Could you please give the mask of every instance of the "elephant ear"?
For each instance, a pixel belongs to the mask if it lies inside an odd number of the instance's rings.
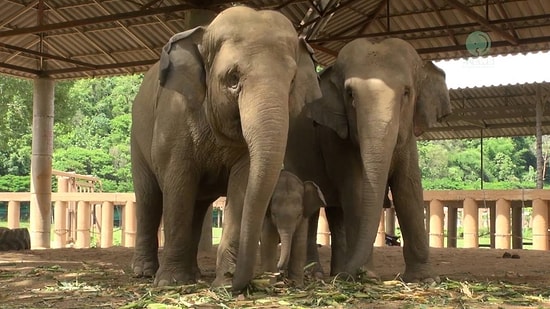
[[[199,47],[204,31],[204,27],[197,27],[192,29],[176,34],[170,38],[167,44],[163,47],[160,59],[159,68],[159,82],[161,87],[167,88],[175,91],[185,96],[188,102],[197,102],[202,103],[206,94],[206,74],[203,63],[202,57],[199,51]]]
[[[337,87],[338,78],[333,67],[329,67],[321,73],[320,80],[320,85],[322,92],[322,97],[307,105],[307,116],[319,124],[327,127],[336,132],[341,139],[348,139],[349,130],[347,117],[342,96]]]
[[[438,122],[451,113],[451,108],[448,88],[445,82],[445,73],[431,62],[427,61],[423,65],[421,69],[419,91],[416,103],[414,117],[414,134],[417,136],[421,135],[424,131],[433,125],[436,121]]]
[[[297,72],[295,77],[292,98],[300,103],[291,103],[298,106],[302,103],[300,102],[305,102],[306,105],[320,98],[322,94],[319,85],[319,79],[316,70],[316,66],[317,62],[314,56],[314,51],[304,38],[300,37],[299,39],[298,50],[296,58],[297,62]]]
[[[310,181],[304,181],[304,195],[303,200],[304,212],[303,214],[304,218],[308,218],[314,213],[321,207],[326,207],[326,202],[324,197],[320,189],[314,182]]]

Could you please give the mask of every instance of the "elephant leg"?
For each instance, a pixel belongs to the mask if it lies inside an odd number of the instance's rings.
[[[346,234],[345,230],[343,209],[340,207],[326,207],[325,210],[329,227],[331,234],[331,264],[330,275],[333,276],[344,271],[346,260]]]
[[[204,201],[197,201],[195,205],[193,223],[192,229],[193,241],[193,246],[194,252],[191,254],[195,257],[192,261],[192,271],[195,275],[195,279],[197,280],[201,277],[201,272],[198,263],[198,249],[201,237],[203,224],[205,219],[206,214],[213,201],[208,200]]]
[[[160,267],[156,274],[154,284],[160,286],[195,282],[195,274],[192,267],[196,262],[197,243],[194,239],[193,230],[193,222],[196,218],[195,213],[197,187],[198,184],[191,172],[181,173],[181,169],[173,169],[176,175],[167,175],[165,179],[171,179],[176,185],[172,185],[169,189],[165,190],[163,197],[164,201],[164,223],[165,243]],[[181,174],[186,174],[185,179],[181,179]],[[184,169],[183,170],[188,171],[191,169]]]
[[[136,209],[137,229],[134,253],[132,260],[132,267],[134,274],[138,276],[153,277],[159,268],[158,251],[158,230],[160,225],[162,214],[162,204],[163,202],[162,195],[155,177],[147,167],[145,163],[134,156],[133,168],[134,180],[134,186],[136,198]]]
[[[278,271],[277,266],[277,249],[279,241],[279,235],[276,228],[271,219],[266,216],[266,218],[263,223],[261,241],[261,260],[262,270],[265,272],[272,272],[274,273]]]
[[[227,192],[226,203],[224,210],[223,231],[217,253],[216,273],[216,277],[212,284],[214,286],[230,286],[232,283],[232,277],[235,271],[239,246],[239,241],[244,199],[248,177],[249,169],[248,160],[241,160],[232,167],[229,179]]]
[[[402,279],[408,282],[414,282],[421,281],[428,282],[439,281],[439,278],[433,272],[429,260],[429,249],[428,236],[425,226],[425,218],[422,187],[417,155],[416,148],[412,148],[416,151],[410,153],[411,160],[405,162],[400,165],[391,176],[390,183],[396,213],[401,230],[404,243],[403,252],[406,268]]]
[[[307,252],[306,243],[308,240],[308,219],[303,219],[297,228],[293,236],[289,263],[288,266],[288,277],[295,285],[300,287],[303,286],[304,276],[304,267],[305,265]]]
[[[318,251],[317,242],[317,234],[319,215],[320,210],[318,210],[310,216],[308,220],[307,233],[307,245],[306,264],[308,265],[312,263],[316,263],[307,271],[314,277],[320,279],[324,277],[324,271],[321,265]]]

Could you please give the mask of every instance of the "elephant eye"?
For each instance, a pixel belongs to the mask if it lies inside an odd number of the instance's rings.
[[[410,95],[410,87],[408,86],[407,85],[404,89],[403,95],[407,97]]]
[[[356,108],[355,103],[353,88],[348,86],[345,87],[345,91],[348,101],[349,99],[353,108]]]
[[[234,68],[229,71],[228,72],[225,78],[227,87],[233,92],[238,92],[240,89],[240,75],[237,69],[235,68]]]
[[[345,88],[346,94],[349,97],[347,98],[352,98],[353,100],[354,92],[353,94],[353,90],[352,88],[348,86],[348,87]]]

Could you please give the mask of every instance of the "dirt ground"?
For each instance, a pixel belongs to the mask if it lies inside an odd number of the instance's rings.
[[[151,287],[152,279],[134,278],[131,274],[129,266],[132,254],[132,249],[117,247],[106,249],[57,249],[11,252],[0,252],[0,308],[118,308],[143,298]],[[550,290],[550,251],[506,250],[510,253],[519,255],[520,259],[502,258],[505,250],[475,249],[435,249],[431,248],[431,259],[435,269],[442,279],[466,281],[524,284],[537,288],[546,288]],[[375,248],[375,265],[382,280],[394,280],[404,269],[404,265],[401,247]],[[215,266],[215,247],[211,252],[201,253],[200,264],[206,283],[213,279]],[[330,258],[330,248],[324,247],[320,249],[323,266],[327,269]],[[546,301],[537,303],[533,308],[550,307],[547,294]],[[391,307],[407,307],[398,301]],[[512,308],[509,306],[497,306],[501,308]],[[371,305],[366,307],[383,307]]]

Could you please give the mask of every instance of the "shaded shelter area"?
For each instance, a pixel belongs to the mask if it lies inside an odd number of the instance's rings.
[[[331,65],[341,48],[351,40],[361,37],[377,40],[389,37],[397,37],[409,41],[425,60],[454,59],[479,55],[496,55],[550,50],[550,2],[545,0],[433,0],[419,1],[397,0],[254,0],[232,1],[221,0],[189,1],[165,0],[0,0],[0,74],[34,79],[34,108],[31,174],[31,240],[34,248],[49,247],[51,207],[51,173],[53,141],[54,97],[55,80],[144,72],[158,60],[162,47],[172,35],[208,21],[219,12],[232,5],[243,4],[256,8],[278,10],[290,19],[299,33],[311,44],[321,65]],[[434,139],[476,137],[476,131],[487,136],[531,135],[538,122],[538,135],[550,133],[550,125],[544,106],[547,102],[548,85],[511,85],[503,90],[478,88],[473,90],[461,89],[451,92],[455,113],[422,138]],[[467,43],[468,36],[475,31],[482,31],[488,35],[486,42],[474,41],[474,50]]]

